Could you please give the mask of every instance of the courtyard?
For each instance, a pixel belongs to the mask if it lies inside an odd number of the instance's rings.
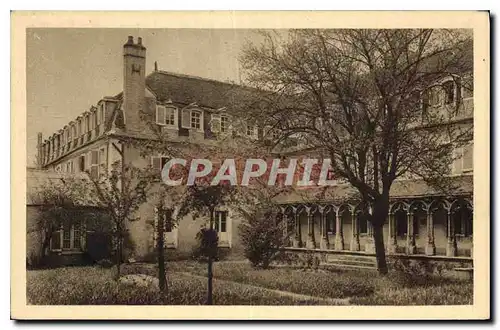
[[[276,267],[268,269],[255,269],[245,262],[227,262],[214,263],[214,305],[468,305],[473,303],[473,284],[471,280],[445,278],[437,276],[429,277],[413,276],[392,270],[386,277],[380,277],[373,271],[334,269],[312,269],[285,267]],[[205,305],[207,291],[206,264],[189,261],[167,262],[168,291],[165,295],[161,294],[154,282],[147,286],[133,285],[114,280],[115,268],[104,268],[100,266],[72,267],[27,271],[27,300],[29,304],[42,305]],[[144,274],[151,278],[157,277],[157,269],[155,264],[127,264],[122,267],[122,276]]]

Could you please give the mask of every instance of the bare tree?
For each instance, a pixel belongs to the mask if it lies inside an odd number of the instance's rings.
[[[259,118],[261,123],[275,131],[274,144],[278,145],[293,138],[298,140],[303,147],[331,160],[331,167],[336,177],[345,179],[358,191],[367,218],[373,226],[378,269],[381,274],[387,273],[382,227],[388,214],[390,190],[395,179],[404,176],[424,179],[429,184],[444,189],[450,187],[449,173],[452,146],[470,139],[470,129],[453,121],[465,109],[458,90],[451,90],[456,100],[445,100],[446,106],[439,108],[430,103],[437,89],[446,91],[448,87],[442,81],[451,80],[464,86],[472,86],[472,39],[468,31],[411,29],[401,30],[293,30],[286,36],[264,31],[265,41],[260,45],[248,44],[241,55],[241,62],[250,85],[260,90],[259,96],[234,105],[248,118]]]
[[[123,159],[112,164],[111,170],[101,169],[99,175],[89,172],[88,178],[92,184],[93,198],[94,203],[108,212],[113,226],[112,231],[115,246],[116,270],[116,278],[120,278],[120,272],[123,255],[124,242],[128,235],[127,223],[138,219],[136,213],[139,209],[147,200],[152,181],[151,178],[152,174],[149,168],[144,169],[140,169],[126,162],[123,157],[124,151],[124,142],[120,151]]]

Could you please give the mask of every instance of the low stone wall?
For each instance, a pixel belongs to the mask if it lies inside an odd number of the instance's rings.
[[[469,257],[455,257],[399,254],[391,254],[386,256],[388,265],[390,271],[399,271],[416,275],[431,275],[455,278],[464,278],[471,279],[473,275],[473,259]],[[280,266],[285,266],[311,268],[318,268],[328,265],[330,260],[334,259],[355,260],[373,260],[374,268],[376,264],[375,254],[362,252],[326,250],[298,248],[286,248],[280,258],[275,260],[274,264]]]

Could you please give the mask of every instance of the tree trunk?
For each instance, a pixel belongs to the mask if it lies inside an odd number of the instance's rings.
[[[208,264],[208,270],[207,274],[208,284],[207,301],[207,305],[212,305],[213,303],[212,293],[213,289],[212,285],[213,275],[213,264],[212,247],[213,243],[210,239],[209,246],[208,251],[209,249]],[[210,232],[209,234],[211,239],[212,236],[214,211],[211,211],[210,220],[210,226],[209,224]]]
[[[120,278],[121,274],[121,268],[122,250],[122,238],[120,237],[119,236],[117,244],[116,259],[116,280],[118,280]]]
[[[162,214],[158,214],[158,226],[157,230],[158,236],[157,244],[158,260],[158,268],[159,288],[161,292],[165,292],[166,287],[165,268],[164,242],[164,230],[165,226],[163,216]]]
[[[383,233],[383,221],[380,225],[380,221],[376,221],[376,225],[372,223],[374,240],[375,249],[377,265],[377,269],[379,274],[384,275],[388,273],[388,269],[386,259],[384,242]]]

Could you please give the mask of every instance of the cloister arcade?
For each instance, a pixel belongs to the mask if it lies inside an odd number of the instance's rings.
[[[384,236],[387,254],[415,254],[457,256],[472,256],[473,213],[471,196],[457,196],[450,198],[420,198],[391,200],[389,214],[384,225]],[[374,253],[373,228],[363,215],[365,211],[358,202],[343,202],[341,203],[298,203],[280,204],[280,210],[282,217],[286,222],[286,233],[289,238],[289,247],[312,249],[344,251],[363,251],[367,253]]]

